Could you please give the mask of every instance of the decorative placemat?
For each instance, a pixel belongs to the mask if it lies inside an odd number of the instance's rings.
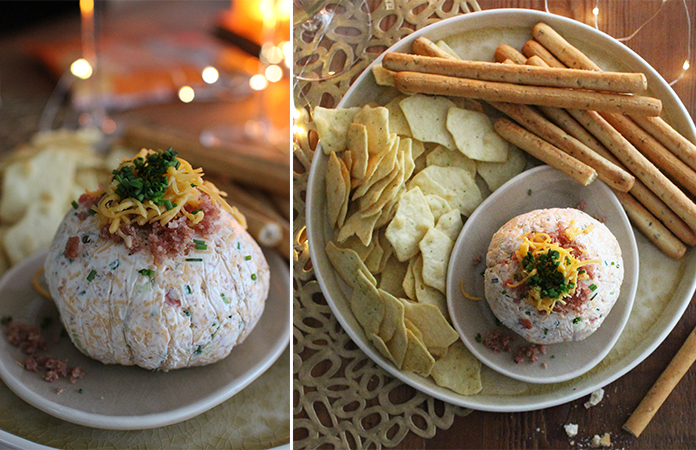
[[[337,76],[318,81],[297,78],[294,83],[295,106],[299,113],[296,119],[297,131],[294,137],[293,205],[295,213],[293,226],[294,236],[293,368],[294,374],[293,398],[294,430],[294,445],[296,449],[305,448],[394,448],[411,432],[423,437],[433,437],[438,429],[448,429],[453,423],[454,417],[468,415],[471,410],[444,403],[414,389],[391,376],[363,353],[341,327],[325,301],[313,271],[305,235],[305,199],[309,172],[317,141],[308,110],[316,106],[335,107],[354,80],[376,57],[394,43],[416,30],[447,17],[480,10],[475,0],[432,0],[421,2],[402,0],[383,0],[369,9],[371,18],[371,34],[360,56],[349,53],[360,46],[345,45],[358,40],[355,33],[352,39],[335,44],[348,53],[344,60],[350,67],[341,67]],[[347,8],[333,17],[336,21],[346,16],[346,27],[353,23],[355,11]],[[326,36],[320,51],[321,56],[333,54],[331,36]],[[369,5],[358,0],[351,3],[357,8]],[[307,58],[311,50],[295,49]]]

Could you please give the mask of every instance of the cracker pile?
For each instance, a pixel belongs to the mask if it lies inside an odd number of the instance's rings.
[[[463,224],[463,217],[469,216],[488,194],[522,171],[527,163],[524,154],[497,135],[479,103],[469,100],[460,101],[441,96],[414,95],[397,97],[384,106],[369,106],[335,110],[317,107],[313,114],[323,151],[328,155],[326,174],[327,217],[335,231],[334,240],[327,245],[326,252],[337,272],[352,289],[351,310],[374,346],[398,368],[425,377],[431,376],[437,384],[463,395],[471,395],[481,391],[480,362],[467,350],[450,322],[445,296],[447,271],[450,255]]]
[[[132,156],[133,151],[115,147],[109,153],[97,151],[97,146],[105,139],[98,130],[83,129],[76,131],[63,129],[54,131],[37,133],[31,142],[17,149],[0,164],[0,174],[2,178],[2,189],[0,196],[0,273],[34,253],[49,246],[58,227],[66,213],[71,207],[71,203],[87,190],[94,190],[101,184],[109,183],[111,169],[117,167],[121,158]]]

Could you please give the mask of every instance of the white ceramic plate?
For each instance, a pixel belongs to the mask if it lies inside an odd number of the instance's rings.
[[[604,183],[597,181],[585,187],[549,166],[540,166],[522,173],[497,190],[482,203],[468,219],[453,249],[447,275],[447,295],[449,312],[454,325],[466,346],[483,363],[506,376],[531,383],[555,383],[573,379],[592,369],[607,355],[618,339],[630,315],[638,283],[639,268],[637,244],[629,221],[617,198]],[[537,363],[515,363],[511,353],[501,352],[495,353],[475,340],[496,330],[501,330],[514,337],[512,344],[513,351],[519,347],[529,345],[521,336],[496,324],[496,319],[486,301],[473,301],[465,299],[460,290],[460,282],[464,283],[469,293],[475,296],[484,297],[484,283],[481,274],[486,267],[485,256],[493,234],[510,219],[533,210],[547,208],[575,208],[582,202],[586,204],[585,212],[592,216],[601,218],[617,239],[621,248],[625,275],[618,300],[598,330],[582,341],[547,345],[547,354],[539,356]]]
[[[159,427],[183,421],[202,413],[228,399],[265,372],[281,354],[289,342],[290,328],[289,273],[287,263],[274,252],[265,252],[272,274],[269,297],[260,321],[244,342],[235,348],[227,358],[214,364],[202,367],[174,370],[166,373],[149,371],[133,366],[105,365],[80,353],[67,337],[50,346],[49,352],[53,357],[68,360],[70,366],[81,366],[86,375],[73,386],[64,377],[52,383],[45,382],[39,374],[24,370],[15,361],[25,361],[25,355],[0,334],[0,376],[10,389],[28,403],[49,414],[64,420],[86,426],[106,429],[129,430]],[[46,317],[51,317],[54,335],[58,335],[60,319],[53,302],[42,297],[32,288],[31,279],[38,268],[43,266],[46,253],[42,252],[31,257],[9,271],[0,282],[0,316],[10,316],[25,323],[38,324]],[[60,386],[65,389],[60,395],[55,392]]]
[[[324,175],[328,158],[320,151],[316,151],[308,181],[306,217],[309,247],[316,276],[330,307],[345,330],[365,353],[395,377],[427,394],[454,404],[480,410],[507,412],[540,409],[564,403],[586,395],[620,377],[645,359],[663,340],[681,317],[696,289],[696,254],[690,249],[680,263],[673,263],[665,256],[656,251],[640,237],[639,252],[645,247],[659,263],[656,270],[677,270],[679,275],[668,275],[674,282],[669,288],[671,297],[651,318],[650,325],[640,332],[640,339],[625,345],[626,350],[614,357],[612,351],[600,365],[582,377],[556,385],[538,385],[533,389],[519,385],[519,381],[483,371],[484,382],[493,387],[473,396],[461,396],[438,386],[431,380],[398,370],[373,347],[350,311],[346,286],[334,271],[323,248],[333,235],[327,224]],[[690,139],[696,139],[696,128],[679,98],[659,74],[637,54],[611,37],[577,21],[537,11],[514,9],[502,9],[471,13],[441,21],[411,34],[391,47],[389,51],[408,52],[417,36],[425,36],[435,41],[444,39],[464,58],[491,61],[497,45],[503,43],[519,48],[531,37],[530,30],[536,23],[543,21],[553,27],[606,70],[643,72],[647,77],[651,94],[663,101],[663,116],[678,130]],[[353,84],[337,107],[341,108],[364,105],[373,102],[385,104],[397,94],[394,89],[378,86],[368,68]],[[381,63],[381,56],[374,63]]]

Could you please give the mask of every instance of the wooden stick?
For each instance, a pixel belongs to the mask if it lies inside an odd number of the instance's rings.
[[[652,242],[667,255],[674,259],[678,259],[682,257],[686,250],[686,246],[677,238],[658,220],[635,198],[631,194],[614,191],[631,222]]]
[[[281,228],[279,224],[254,210],[242,205],[236,205],[240,212],[246,217],[248,226],[247,230],[258,243],[263,246],[272,248],[278,246],[282,241],[283,237]]]
[[[575,69],[580,69],[596,71],[602,71],[599,67],[580,51],[569,43],[547,24],[539,23],[532,28],[532,36],[566,66]]]
[[[626,171],[594,152],[586,146],[546,119],[529,106],[508,103],[490,102],[491,106],[506,114],[529,131],[544,139],[597,171],[598,178],[614,189],[623,192],[628,192],[634,184],[635,177]]]
[[[524,55],[512,47],[505,44],[500,44],[497,48],[494,54],[495,60],[499,62],[504,62],[507,58],[517,64],[525,64],[527,59]]]
[[[661,200],[638,179],[636,179],[630,193],[645,208],[635,208],[630,200],[622,202],[628,214],[634,217],[634,223],[652,239],[655,244],[669,255],[673,250],[676,246],[670,243],[669,236],[663,232],[653,232],[648,225],[659,219],[679,240],[689,245],[696,245],[696,233]],[[560,128],[564,130],[601,156],[620,167],[626,169],[610,151],[563,109],[543,106],[539,109]],[[527,64],[547,65],[542,59],[536,56],[532,56],[527,60]],[[667,236],[662,240],[659,236]]]
[[[248,211],[253,211],[252,218],[258,222],[254,227],[262,227],[255,233],[275,236],[276,231],[276,227],[267,228],[263,225],[273,223],[277,226],[277,233],[281,234],[276,244],[261,244],[263,245],[276,248],[285,257],[289,259],[290,253],[291,231],[289,221],[283,218],[275,209],[269,200],[262,194],[257,192],[253,193],[248,192],[233,184],[222,180],[216,180],[216,185],[222,190],[228,193],[228,199],[231,204],[237,205],[244,214]],[[252,228],[251,222],[249,228],[250,232]]]
[[[382,63],[386,69],[399,72],[404,71],[425,73],[486,81],[492,81],[533,86],[542,86],[628,93],[637,93],[647,89],[647,79],[643,73],[597,72],[582,70],[551,68],[545,67],[518,65],[505,65],[489,62],[457,60],[450,58],[440,58],[400,53],[387,53],[384,57]]]
[[[629,118],[623,115],[606,113],[600,115],[608,122],[660,169],[670,176],[679,184],[696,196],[696,172],[678,158],[648,133],[640,127]]]
[[[457,60],[451,55],[443,50],[430,40],[424,37],[420,37],[416,39],[412,45],[412,49],[415,54],[425,56],[436,57]]]
[[[171,147],[195,167],[202,167],[206,173],[217,173],[233,179],[240,183],[261,188],[275,193],[290,194],[290,158],[286,155],[279,155],[273,158],[262,156],[255,156],[253,147],[246,144],[239,144],[233,148],[220,147],[216,148],[206,147],[194,140],[177,135],[171,132],[156,130],[150,127],[139,126],[129,128],[124,135],[124,139],[127,145],[140,148],[165,149]]]
[[[696,146],[673,128],[659,116],[654,117],[638,116],[630,116],[634,121],[676,155],[693,169],[696,170]]]
[[[291,208],[291,204],[289,196],[283,195],[271,195],[270,197],[272,201],[281,215],[286,221],[290,221],[292,216]]]
[[[522,48],[522,52],[527,58],[531,58],[536,57],[540,59],[549,67],[562,68],[566,68],[566,66],[557,59],[543,46],[539,42],[532,40],[528,40]]]
[[[639,179],[663,201],[680,217],[688,224],[691,229],[696,231],[696,204],[692,201],[628,141],[595,111],[568,110],[568,112],[596,137]]]
[[[588,109],[597,111],[616,112],[649,115],[658,115],[661,108],[661,102],[657,99],[647,97],[585,91],[573,91],[569,96],[569,90],[563,88],[513,85],[515,84],[475,80],[414,72],[396,72],[394,79],[395,88],[405,93],[418,93],[473,98],[485,100],[559,107],[577,109]]]
[[[494,125],[496,132],[504,139],[529,153],[533,156],[550,165],[574,179],[583,185],[588,185],[597,177],[597,173],[594,169],[562,151],[556,147],[533,134],[518,125],[507,119],[498,119]]]
[[[684,375],[696,360],[696,327],[689,335],[684,343],[678,352],[633,413],[623,427],[623,428],[638,438],[655,414]]]

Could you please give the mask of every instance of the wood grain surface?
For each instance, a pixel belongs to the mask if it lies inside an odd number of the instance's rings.
[[[440,431],[431,439],[424,439],[411,434],[404,439],[398,448],[404,449],[535,449],[589,448],[592,435],[611,434],[612,448],[639,449],[677,449],[696,448],[696,430],[693,419],[696,415],[696,371],[693,367],[684,377],[640,437],[636,439],[620,428],[679,349],[696,323],[696,306],[693,302],[676,327],[652,355],[626,375],[605,387],[605,396],[600,405],[587,409],[583,406],[587,397],[559,406],[538,411],[519,413],[499,413],[475,412],[465,417],[458,417],[450,429]],[[688,52],[687,38],[688,32],[684,3],[680,0],[667,0],[658,15],[646,25],[640,33],[625,43],[650,63],[668,82],[677,78]],[[599,7],[598,24],[599,29],[614,37],[624,37],[631,34],[660,8],[662,0],[573,0],[557,1],[549,0],[548,5],[550,12],[594,25],[593,7]],[[692,44],[691,69],[673,87],[693,117],[696,111],[696,34],[692,29]],[[478,0],[482,9],[505,8],[525,8],[545,10],[544,0]],[[578,436],[569,439],[562,426],[569,423],[579,424]],[[693,25],[696,21],[696,0],[687,0]]]

